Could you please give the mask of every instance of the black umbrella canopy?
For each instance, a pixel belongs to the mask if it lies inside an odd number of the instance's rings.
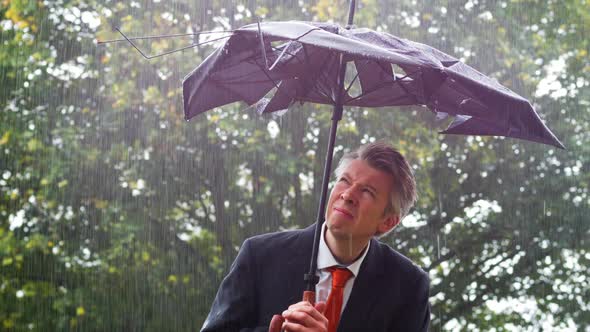
[[[265,113],[287,109],[293,102],[309,102],[337,105],[337,96],[341,96],[343,106],[376,107],[411,105],[425,105],[439,116],[455,116],[454,120],[444,133],[450,134],[506,136],[547,144],[562,148],[562,144],[544,124],[527,100],[453,57],[429,46],[365,28],[344,29],[335,24],[293,21],[251,24],[236,30],[226,42],[185,78],[183,85],[185,114],[186,120],[213,108],[238,101],[257,106],[260,112]],[[338,82],[340,56],[357,70],[350,84],[339,89]],[[351,84],[356,81],[360,84],[361,93],[353,96],[349,95]],[[275,90],[271,98],[265,98],[271,90]]]

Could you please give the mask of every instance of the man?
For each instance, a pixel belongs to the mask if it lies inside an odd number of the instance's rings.
[[[427,331],[430,313],[428,298],[429,281],[426,273],[405,257],[375,239],[392,231],[413,205],[416,198],[415,183],[411,168],[401,154],[385,143],[377,142],[360,147],[356,152],[345,154],[335,172],[336,180],[328,201],[318,257],[319,282],[316,286],[316,306],[301,300],[304,287],[302,277],[307,271],[313,240],[313,225],[305,229],[260,235],[246,240],[226,277],[220,287],[202,331],[268,331],[269,322],[274,314],[281,314],[285,320],[281,327],[287,331],[397,331],[403,332]]]

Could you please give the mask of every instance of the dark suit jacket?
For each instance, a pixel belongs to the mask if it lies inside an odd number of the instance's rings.
[[[243,244],[228,274],[221,284],[209,314],[201,331],[268,331],[269,322],[274,314],[280,314],[290,305],[301,301],[304,288],[303,276],[308,270],[315,227],[311,226],[305,229],[266,234],[247,239]],[[427,331],[430,317],[429,298],[429,283],[427,274],[405,257],[373,238],[369,250],[362,264],[340,321],[338,331],[397,331],[402,332]]]

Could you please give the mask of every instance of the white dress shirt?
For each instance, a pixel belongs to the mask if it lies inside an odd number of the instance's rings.
[[[329,248],[325,240],[325,232],[326,226],[324,222],[322,226],[317,262],[317,271],[316,273],[319,277],[319,281],[316,286],[316,302],[321,301],[327,301],[332,285],[332,278],[331,273],[326,269],[332,266],[346,267],[353,275],[346,283],[344,288],[343,301],[341,312],[342,313],[349,299],[356,277],[358,276],[360,267],[369,249],[370,241],[367,245],[362,255],[354,262],[348,265],[343,265],[336,260]]]

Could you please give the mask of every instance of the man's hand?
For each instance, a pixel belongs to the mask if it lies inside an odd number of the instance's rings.
[[[319,302],[312,306],[308,301],[302,301],[292,305],[281,314],[285,320],[282,326],[282,330],[290,332],[301,332],[306,331],[310,332],[315,331],[322,332],[326,332],[328,328],[328,320],[323,314],[326,307],[325,302]]]

